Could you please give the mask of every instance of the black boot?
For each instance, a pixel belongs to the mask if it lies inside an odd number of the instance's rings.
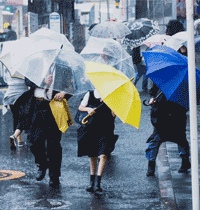
[[[90,186],[85,190],[89,192],[94,192],[95,179],[95,175],[91,175],[90,178]]]
[[[191,166],[190,161],[188,156],[183,156],[181,157],[182,159],[182,163],[180,169],[179,168],[178,173],[186,173],[189,171],[187,170],[191,168]]]
[[[101,187],[101,176],[97,176],[97,187],[95,191],[95,193],[101,193],[103,191]]]
[[[43,180],[45,176],[46,172],[46,169],[48,168],[41,166],[43,165],[38,164],[37,167],[38,165],[38,172],[37,170],[36,180],[39,181]]]
[[[58,176],[50,176],[49,185],[53,188],[59,188],[60,183],[59,178]]]
[[[148,168],[146,176],[154,176],[155,170],[156,161],[155,160],[153,161],[149,161],[148,166]]]

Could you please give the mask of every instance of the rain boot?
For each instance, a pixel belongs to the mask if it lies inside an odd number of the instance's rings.
[[[99,193],[98,194],[102,192],[103,191],[101,187],[101,176],[97,176],[97,187],[95,191],[95,193]]]
[[[89,192],[94,192],[95,179],[95,175],[91,175],[90,178],[90,186],[85,190]]]
[[[188,171],[189,168],[190,170],[191,166],[190,161],[188,156],[183,155],[181,156],[182,160],[182,163],[180,169],[179,168],[178,173],[187,173]]]
[[[156,161],[154,159],[153,161],[149,161],[148,164],[148,168],[146,176],[154,176],[155,170]]]

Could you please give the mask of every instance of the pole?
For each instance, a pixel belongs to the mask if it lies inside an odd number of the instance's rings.
[[[129,4],[128,0],[126,0],[126,20],[128,23],[129,15],[128,12],[129,14],[129,9],[128,2]]]
[[[99,23],[101,23],[101,0],[99,0]]]
[[[150,15],[149,12],[150,14],[149,7],[149,0],[147,0],[147,16],[150,20]]]
[[[193,10],[193,0],[187,0],[186,3],[187,26],[188,40],[187,46],[188,48],[188,67],[189,87],[189,91],[190,113],[190,128],[191,150],[191,163],[192,167],[191,171],[192,185],[192,196],[193,210],[199,210],[199,188],[198,167],[198,155],[197,134],[197,115],[196,94],[196,76],[195,59],[194,38],[194,31]]]
[[[109,0],[107,0],[107,19],[109,20],[110,19],[109,6]]]

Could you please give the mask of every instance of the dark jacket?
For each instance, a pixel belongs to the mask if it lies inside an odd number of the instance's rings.
[[[133,48],[132,53],[132,58],[133,64],[139,64],[142,60],[142,58],[140,52],[140,46],[139,46],[135,48]]]
[[[5,41],[9,41],[16,40],[17,39],[17,35],[15,31],[11,29],[7,32],[5,39]]]
[[[177,143],[182,140],[186,138],[185,136],[186,122],[187,118],[186,113],[186,109],[182,106],[176,103],[166,99],[166,98],[163,93],[162,93],[151,107],[151,122],[154,127],[154,133],[148,138],[147,143],[154,138],[155,138],[155,135],[159,134],[162,141],[163,142],[167,141],[171,141]],[[157,87],[157,93],[155,89],[153,97],[157,96],[160,92],[160,91]]]
[[[24,130],[29,131],[30,129],[31,124],[33,123],[32,118],[36,101],[36,100],[34,96],[34,91],[38,86],[29,80],[30,79],[25,78],[25,83],[30,89],[19,97],[16,103],[18,103],[15,105],[19,107],[19,122],[17,128],[21,130]],[[66,100],[67,100],[73,95],[68,94],[65,95]],[[58,92],[59,91],[57,91],[53,91],[52,99]]]

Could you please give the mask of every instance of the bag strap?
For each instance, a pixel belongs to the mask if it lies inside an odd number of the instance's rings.
[[[94,91],[93,90],[89,90],[89,96],[88,105],[92,104],[90,103],[94,98]]]

